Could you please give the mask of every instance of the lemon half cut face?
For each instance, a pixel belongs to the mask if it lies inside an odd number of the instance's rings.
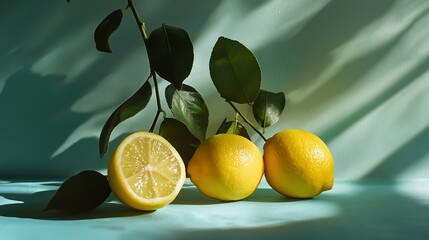
[[[176,198],[186,179],[185,166],[179,154],[171,144],[161,136],[150,132],[137,132],[128,136],[118,145],[109,162],[108,171],[108,180],[114,194],[123,202],[131,207],[141,210],[155,210],[169,204]]]

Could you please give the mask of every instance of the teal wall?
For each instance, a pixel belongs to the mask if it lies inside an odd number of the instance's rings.
[[[210,111],[210,136],[226,115],[232,117],[232,112],[218,95],[209,77],[208,62],[211,50],[219,35],[238,40],[255,52],[262,69],[262,88],[273,91],[284,91],[287,99],[286,108],[280,122],[267,130],[267,138],[282,129],[299,128],[310,130],[323,138],[332,150],[336,163],[336,177],[348,179],[375,178],[429,178],[429,27],[429,0],[404,1],[400,0],[342,0],[216,1],[185,0],[181,1],[153,0],[142,1],[136,0],[141,16],[146,22],[149,31],[165,23],[186,29],[194,43],[195,61],[191,76],[184,82],[193,86],[203,95]],[[126,0],[109,1],[99,0],[86,1],[74,0],[69,4],[64,0],[29,1],[17,0],[0,2],[0,178],[48,178],[67,177],[85,169],[105,169],[106,159],[100,160],[98,154],[98,136],[105,121],[112,111],[138,88],[148,75],[148,64],[145,50],[130,11],[126,11],[122,24],[111,40],[113,54],[104,54],[96,51],[93,41],[93,32],[100,21],[110,12],[126,5]],[[138,115],[120,125],[113,133],[113,147],[125,134],[142,129],[149,129],[156,107],[153,98],[150,106]],[[253,139],[261,149],[263,142],[253,133]],[[167,85],[165,81],[161,81],[161,89]]]

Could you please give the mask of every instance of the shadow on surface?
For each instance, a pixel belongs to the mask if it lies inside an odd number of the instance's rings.
[[[231,203],[236,201],[221,201],[210,198],[206,196],[202,193],[194,186],[186,186],[182,188],[179,194],[176,198],[171,204],[194,205],[203,205],[220,204]],[[262,202],[266,203],[273,202],[288,202],[303,201],[306,199],[298,199],[288,198],[281,195],[271,189],[258,188],[248,197],[240,201],[255,202]]]
[[[270,188],[259,188],[247,198],[243,199],[243,201],[254,202],[259,202],[268,203],[273,202],[271,203],[278,202],[289,202],[304,201],[309,199],[299,199],[289,198],[282,195],[278,193],[274,190]]]
[[[199,191],[196,187],[192,186],[184,186],[176,198],[171,204],[192,205],[205,205],[216,204],[220,204],[224,203],[224,202],[213,199],[206,196]]]
[[[357,184],[359,190],[337,194],[323,194],[316,198],[309,200],[309,204],[312,202],[326,203],[338,207],[339,212],[331,217],[313,219],[298,221],[287,221],[288,217],[285,215],[285,223],[272,224],[267,226],[245,228],[233,226],[226,229],[217,229],[184,231],[178,233],[173,237],[176,239],[276,239],[280,238],[315,239],[409,239],[427,239],[429,235],[427,228],[427,217],[429,214],[429,205],[423,205],[411,198],[397,192],[394,187],[394,183],[366,182]],[[287,207],[287,203],[282,207]],[[239,222],[239,218],[235,221]]]
[[[21,203],[13,203],[4,205],[0,205],[0,216],[5,217],[24,218],[46,220],[72,220],[95,219],[103,218],[126,217],[142,215],[148,214],[153,212],[146,212],[135,210],[119,202],[106,202],[102,204],[97,208],[91,211],[80,213],[70,213],[62,211],[50,210],[52,211],[44,211],[49,201],[55,194],[56,190],[50,190],[48,191],[44,191],[33,193],[15,193],[11,194],[5,193],[1,193],[0,196],[13,201],[17,201]],[[109,197],[108,200],[113,199],[113,197]]]

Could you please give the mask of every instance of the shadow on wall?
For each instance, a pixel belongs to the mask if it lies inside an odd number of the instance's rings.
[[[422,29],[422,25],[426,25],[429,11],[427,3],[418,0],[408,7],[399,1],[384,0],[380,1],[331,1],[306,21],[304,25],[292,36],[288,38],[288,33],[255,52],[261,61],[263,73],[268,80],[277,79],[266,88],[274,89],[283,89],[288,99],[282,121],[269,130],[274,132],[283,129],[282,125],[291,128],[306,126],[313,130],[317,129],[318,133],[328,144],[389,100],[398,96],[411,96],[415,93],[408,88],[416,84],[416,80],[423,81],[422,77],[428,74],[429,58],[426,51],[418,52],[418,48],[426,49],[422,37],[428,32]],[[381,148],[376,149],[366,148],[372,162],[381,163],[362,178],[375,177],[400,177],[401,172],[421,162],[429,150],[423,145],[429,134],[426,125],[416,126],[417,138],[412,132],[393,141],[399,148],[391,156],[381,159],[376,156],[389,155],[389,150]],[[387,137],[399,132],[393,125],[389,132],[371,132],[367,129],[360,129],[360,136],[355,139],[363,139],[363,135],[383,134]],[[359,158],[348,158],[337,159],[352,167],[363,163],[351,160]],[[352,147],[363,142],[348,142],[340,146]],[[391,111],[402,111],[399,106],[393,107]],[[422,122],[410,118],[411,122]],[[344,102],[350,103],[348,107]]]
[[[425,129],[416,136],[407,142],[401,147],[394,152],[385,159],[380,164],[365,175],[362,179],[372,178],[373,179],[394,179],[400,177],[401,173],[405,171],[409,168],[421,162],[427,156],[428,152],[427,145],[429,142],[429,124]]]
[[[94,29],[103,17],[113,10],[123,6],[126,2],[107,2],[99,0],[89,3],[82,1],[64,2],[53,0],[36,3],[19,0],[6,3],[0,11],[0,28],[9,33],[0,43],[0,142],[3,153],[0,163],[0,177],[64,177],[83,169],[105,167],[106,161],[99,161],[97,134],[73,137],[76,141],[68,145],[61,146],[78,129],[88,129],[98,133],[104,122],[96,120],[110,113],[139,87],[147,75],[147,59],[141,39],[129,11],[124,16],[123,23],[111,40],[114,53],[108,56],[96,52],[92,38]],[[268,134],[286,128],[307,126],[306,122],[314,120],[325,106],[332,107],[333,100],[351,100],[346,95],[364,81],[366,75],[394,49],[399,48],[413,27],[427,15],[427,11],[423,11],[405,26],[402,31],[383,44],[340,64],[340,68],[328,77],[322,78],[326,70],[339,62],[335,54],[339,47],[351,42],[364,30],[387,15],[400,1],[383,0],[378,1],[328,0],[323,7],[301,23],[301,27],[292,36],[289,31],[273,39],[267,39],[255,52],[263,71],[265,89],[285,92],[288,99],[285,111],[280,122],[267,130]],[[184,1],[179,4],[165,0],[161,1],[136,2],[147,25],[149,31],[164,23],[185,28],[193,40],[202,38],[213,43],[201,43],[212,46],[217,40],[201,37],[207,32],[204,28],[217,22],[212,15],[224,2],[214,1]],[[425,72],[429,59],[425,59],[413,65],[409,72],[393,83],[388,83],[382,93],[363,104],[356,104],[356,111],[339,116],[330,116],[329,120],[318,126],[323,131],[320,136],[328,143],[385,101],[406,87]],[[211,114],[222,116],[210,124],[217,125],[222,121],[225,110],[213,104],[222,102],[215,90],[200,89],[201,84],[196,86],[210,107]],[[239,8],[224,13],[234,15],[240,21],[240,14],[253,13],[267,4],[256,0],[248,1],[242,0]],[[290,101],[290,95],[299,90],[309,93],[297,101]],[[221,26],[220,34],[231,31],[234,26]],[[122,136],[135,129],[123,128],[118,135]],[[138,123],[150,126],[151,116]],[[254,22],[249,22],[249,31],[255,31]],[[284,15],[285,21],[279,24],[288,24],[288,16]],[[380,75],[380,82],[390,80]],[[206,76],[202,81],[209,81],[208,68]],[[409,10],[398,12],[407,16]],[[32,19],[32,25],[28,25],[28,19]],[[140,52],[139,58],[132,57]],[[120,138],[111,144],[116,145]]]
[[[269,88],[274,89],[283,89],[287,94],[301,89],[305,94],[306,89],[311,89],[316,86],[304,99],[300,99],[289,105],[285,112],[286,117],[291,116],[302,116],[323,105],[346,94],[362,82],[367,74],[371,71],[391,53],[393,49],[398,48],[412,28],[427,15],[428,11],[424,11],[413,19],[400,33],[391,38],[384,44],[369,51],[365,50],[374,43],[370,42],[372,36],[367,36],[367,45],[361,46],[363,54],[346,63],[334,74],[324,78],[328,69],[337,64],[342,64],[340,59],[336,59],[335,53],[342,46],[352,41],[363,30],[386,15],[398,1],[384,0],[375,2],[371,1],[359,1],[347,0],[345,1],[330,1],[327,5],[308,20],[302,28],[292,37],[281,38],[263,48],[259,49],[257,53],[263,65],[264,73],[268,79],[277,79]],[[326,141],[330,141],[381,103],[398,92],[405,86],[427,70],[429,59],[418,64],[406,75],[392,85],[388,84],[389,78],[381,76],[378,80],[386,82],[386,88],[384,92],[343,119],[332,120],[335,124],[324,131],[323,137]],[[404,15],[409,14],[405,10]],[[359,48],[354,51],[359,52]]]
[[[55,1],[27,4],[23,0],[3,5],[0,27],[10,33],[4,40],[0,47],[0,108],[3,116],[0,120],[0,143],[3,149],[3,155],[0,161],[0,177],[5,178],[54,178],[68,176],[84,169],[99,169],[105,167],[106,161],[99,161],[97,135],[74,136],[77,129],[101,130],[103,121],[94,120],[111,112],[137,89],[146,77],[147,70],[142,72],[142,66],[148,66],[145,50],[131,14],[126,12],[121,26],[110,40],[115,52],[111,56],[95,51],[92,34],[99,22],[110,12],[126,4],[98,1],[88,3],[76,1],[70,3]],[[149,32],[164,23],[185,28],[193,39],[197,39],[211,14],[220,3],[212,0],[203,2],[187,1],[179,4],[168,1],[153,1],[145,3],[135,2],[147,24]],[[259,0],[243,1],[241,11],[245,12],[257,8],[262,4]],[[142,62],[136,61],[129,64],[131,56],[140,50]],[[78,140],[68,145],[61,145],[71,137]],[[118,136],[122,136],[133,129],[122,129]],[[118,75],[119,80],[112,81],[108,78]],[[153,118],[143,119],[143,126],[148,122]],[[95,122],[100,122],[98,126],[86,126]],[[116,145],[120,137],[110,144]],[[101,103],[100,96],[108,103]],[[32,25],[28,25],[28,19],[32,19]],[[81,99],[89,99],[85,104]],[[192,13],[192,18],[187,17]]]
[[[89,3],[75,1],[68,2],[48,1],[41,3],[27,3],[22,0],[2,5],[0,28],[10,33],[2,39],[0,58],[0,109],[1,113],[0,126],[0,144],[2,148],[2,156],[0,160],[0,178],[58,178],[67,177],[83,169],[101,169],[106,167],[106,160],[99,160],[97,136],[81,136],[78,141],[60,152],[56,152],[74,131],[94,119],[114,110],[118,105],[132,94],[146,77],[146,72],[141,71],[142,66],[148,66],[143,44],[130,13],[127,11],[116,36],[110,40],[115,52],[110,57],[96,51],[93,41],[93,32],[100,21],[110,12],[125,5],[126,1],[119,3],[96,1]],[[158,27],[164,23],[185,27],[192,35],[197,35],[205,20],[216,6],[217,1],[199,2],[188,1],[184,4],[173,4],[169,1],[153,1],[145,3],[144,7],[139,6],[146,21],[150,22],[151,29]],[[100,90],[97,86],[110,84],[104,80],[116,72],[121,71],[126,73],[129,68],[135,68],[140,75],[123,74],[111,85],[110,92]],[[85,103],[85,109],[74,111],[72,106],[87,95],[95,96],[88,99],[104,98],[108,104],[100,104],[89,101]],[[141,62],[134,62],[131,67],[124,66],[130,56],[137,51],[142,51]],[[193,7],[198,8],[191,20],[182,16]],[[121,132],[119,138],[110,144],[115,146],[126,132]],[[100,131],[104,121],[99,121],[99,126],[91,127]],[[82,65],[88,55],[91,61]],[[30,18],[33,24],[28,24]]]
[[[89,92],[116,68],[105,67],[119,65],[125,56],[132,51],[133,44],[126,45],[129,49],[123,49],[123,55],[119,54],[115,57],[98,59],[92,38],[92,33],[98,23],[102,19],[105,9],[115,8],[114,4],[97,3],[93,4],[75,3],[68,5],[66,1],[46,1],[42,3],[18,1],[4,5],[0,27],[10,34],[2,38],[0,61],[0,77],[8,76],[0,89],[0,109],[2,116],[0,120],[0,141],[3,155],[0,159],[0,177],[5,178],[61,178],[68,177],[84,169],[104,169],[107,163],[98,158],[98,140],[94,138],[83,138],[60,155],[52,156],[70,134],[93,115],[105,111],[107,107],[103,106],[95,112],[73,112],[70,107]],[[88,54],[95,56],[85,67],[80,64]],[[74,74],[76,79],[65,84],[69,73]],[[79,14],[78,9],[86,9]],[[92,30],[85,31],[87,25]],[[91,101],[86,105],[94,105]]]
[[[75,99],[77,92],[70,92],[62,83],[65,77],[52,75],[44,77],[26,70],[21,70],[9,78],[0,97],[0,110],[2,114],[2,120],[0,126],[0,143],[2,147],[2,154],[0,172],[0,176],[7,178],[25,178],[31,176],[58,177],[75,173],[84,168],[96,169],[103,168],[106,163],[99,160],[97,149],[98,144],[96,139],[88,139],[80,142],[64,154],[52,159],[51,155],[74,129],[88,118],[89,114],[79,114],[70,112],[70,106]]]
[[[277,89],[283,89],[288,92],[290,92],[313,83],[335,60],[332,54],[334,50],[355,37],[358,32],[366,27],[374,21],[383,16],[395,2],[390,0],[383,0],[375,2],[371,1],[355,1],[351,0],[339,1],[334,0],[325,5],[322,9],[309,19],[305,23],[299,31],[291,37],[281,37],[276,41],[258,50],[257,55],[265,61],[264,72],[268,78],[278,78],[277,82],[273,83]],[[277,61],[282,58],[285,61]],[[358,72],[353,71],[354,74]]]

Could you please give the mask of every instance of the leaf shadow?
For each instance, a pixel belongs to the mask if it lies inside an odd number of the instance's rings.
[[[323,72],[330,65],[335,61],[334,57],[332,53],[337,47],[347,42],[355,37],[356,33],[381,17],[394,5],[395,1],[385,0],[377,1],[377,5],[369,1],[360,1],[347,0],[343,1],[331,1],[308,20],[298,32],[291,37],[288,36],[288,32],[277,40],[266,46],[258,50],[256,54],[261,61],[265,77],[277,81],[270,81],[271,89],[286,89],[290,92],[313,83]],[[273,61],[276,59],[284,59],[284,56],[290,56],[287,60],[281,67]],[[287,79],[283,78],[286,74]]]
[[[326,95],[327,92],[333,95],[350,92],[360,81],[364,76],[370,72],[374,66],[386,59],[393,49],[400,47],[402,42],[408,37],[414,25],[418,24],[429,12],[427,9],[417,16],[409,23],[407,28],[405,28],[399,33],[397,37],[393,38],[382,46],[375,50],[359,57],[344,66],[342,70],[332,77],[329,82],[323,84],[313,96],[312,99],[296,106],[298,108],[304,108],[310,106],[316,102],[322,102],[327,100]],[[416,63],[410,70],[395,82],[390,83],[384,79],[385,84],[384,91],[355,111],[351,114],[342,119],[339,119],[335,125],[328,128],[322,137],[327,141],[334,139],[357,121],[366,115],[396,94],[400,92],[426,72],[429,61],[429,57],[425,57],[420,63]]]
[[[97,139],[84,139],[72,148],[68,153],[55,158],[51,157],[58,145],[71,134],[78,125],[86,121],[89,115],[85,113],[76,113],[68,110],[74,99],[62,85],[66,75],[48,75],[44,76],[32,72],[29,67],[25,67],[9,77],[0,96],[0,109],[2,116],[0,123],[0,143],[6,147],[2,150],[3,156],[0,160],[1,167],[0,174],[3,178],[30,178],[42,175],[46,178],[57,178],[67,176],[84,168],[97,169],[103,167],[104,163],[99,161],[88,161],[88,158],[97,159],[96,145]],[[25,152],[20,148],[25,147]]]
[[[420,132],[414,137],[408,141],[404,143],[404,145],[397,149],[388,156],[378,165],[365,174],[361,179],[394,179],[399,177],[401,173],[405,171],[411,167],[423,161],[425,157],[429,152],[428,148],[425,146],[429,140],[429,125],[424,129]]]
[[[0,121],[0,144],[7,146],[3,149],[6,154],[0,160],[0,176],[7,178],[63,178],[86,168],[99,169],[105,168],[105,162],[96,161],[99,157],[96,151],[98,139],[88,132],[98,132],[102,122],[97,119],[116,107],[129,96],[130,84],[140,87],[141,77],[150,71],[144,47],[129,10],[116,40],[112,39],[115,54],[107,57],[97,52],[91,39],[96,26],[110,10],[123,6],[123,3],[108,2],[102,4],[77,2],[68,5],[64,2],[56,4],[38,3],[21,4],[7,3],[0,10],[0,27],[4,29],[15,30],[6,35],[0,49],[0,62],[3,67],[0,71],[0,110],[2,114]],[[192,38],[197,38],[204,30],[204,26],[212,11],[220,3],[216,1],[200,2],[188,1],[179,4],[168,1],[154,1],[139,5],[139,10],[148,22],[154,23],[148,27],[152,29],[164,22],[186,28]],[[134,64],[140,74],[126,73],[123,66],[137,51],[142,51],[141,59]],[[103,89],[99,85],[108,86],[115,94],[106,98]],[[110,76],[121,73],[118,80],[127,79],[127,85],[122,81],[110,82]],[[18,147],[25,141],[30,141],[34,144],[27,144],[28,150],[20,152]],[[193,12],[192,18],[185,17],[191,8],[200,10]],[[33,19],[31,27],[24,16]],[[121,135],[133,130],[126,129]],[[142,70],[141,63],[148,68]],[[145,123],[150,124],[150,116]],[[15,171],[19,168],[25,171]],[[35,7],[41,11],[34,11]],[[83,129],[87,131],[76,131]]]

